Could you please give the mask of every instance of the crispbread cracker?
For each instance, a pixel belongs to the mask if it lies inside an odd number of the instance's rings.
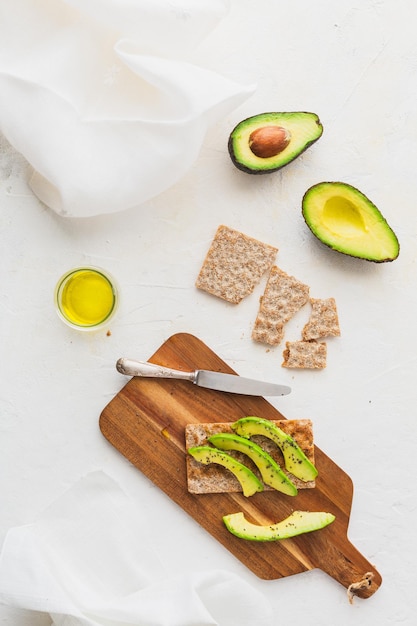
[[[188,491],[195,494],[212,493],[228,493],[241,492],[242,488],[236,477],[227,469],[217,464],[204,465],[196,461],[191,455],[187,454],[187,475]],[[299,420],[270,420],[294,439],[312,463],[314,464],[314,448],[312,422],[306,418]],[[232,433],[231,422],[226,423],[190,424],[185,427],[185,437],[186,449],[196,446],[209,445],[207,441],[210,436],[219,433]],[[281,467],[298,489],[312,488],[316,485],[314,480],[305,482],[295,477],[285,470],[283,456],[278,446],[270,439],[262,435],[256,435],[250,438],[265,450]],[[229,454],[247,466],[261,479],[259,471],[255,465],[247,455],[229,450]],[[270,491],[274,488],[264,484],[264,491]]]
[[[310,301],[312,308],[311,314],[309,319],[302,331],[302,336],[303,340],[308,341],[312,339],[317,339],[332,336],[340,336],[340,329],[338,316],[335,299],[334,298],[320,299],[311,298]]]
[[[287,274],[275,265],[271,269],[264,293],[260,299],[260,304],[256,320],[255,321],[252,333],[252,338],[256,341],[273,345],[277,345],[282,341],[284,334],[284,326],[295,314],[300,309],[306,304],[309,298],[309,287],[294,277]]]
[[[268,271],[274,262],[278,250],[274,247],[221,224],[218,228],[199,273],[195,284],[198,288],[227,301],[236,304],[252,292],[264,273]]]
[[[326,367],[327,351],[326,343],[313,341],[302,341],[286,342],[286,348],[283,353],[284,360],[282,364],[282,367],[304,369],[322,369]]]

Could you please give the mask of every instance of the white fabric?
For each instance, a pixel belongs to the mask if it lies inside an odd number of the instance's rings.
[[[205,572],[191,571],[188,575],[167,576],[150,542],[146,527],[152,522],[143,517],[139,508],[110,477],[102,472],[93,472],[81,480],[54,503],[32,524],[11,529],[6,538],[0,557],[0,601],[14,607],[50,613],[55,626],[237,626],[272,626],[272,611],[265,597],[240,577],[222,570]]]
[[[192,51],[226,14],[230,5],[226,0],[14,0],[0,5],[0,130],[14,147],[25,156],[35,170],[30,185],[41,200],[61,215],[83,217],[113,212],[137,206],[171,186],[185,174],[197,157],[208,128],[253,93],[253,86],[242,86],[192,63]]]

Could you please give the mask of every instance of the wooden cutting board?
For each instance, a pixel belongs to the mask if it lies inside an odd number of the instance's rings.
[[[262,579],[277,579],[319,567],[346,588],[364,579],[365,574],[371,573],[370,585],[356,593],[364,599],[370,596],[380,587],[382,580],[380,574],[348,540],[347,533],[353,495],[353,486],[350,477],[316,446],[315,459],[319,475],[314,489],[301,490],[295,498],[276,492],[265,492],[246,498],[241,494],[190,494],[187,490],[184,432],[185,424],[234,421],[245,416],[254,415],[270,419],[285,419],[283,415],[262,397],[253,397],[202,389],[188,382],[168,379],[146,379],[132,378],[103,410],[99,421],[101,431],[110,443],[254,573]],[[223,525],[222,515],[243,511],[251,521],[261,524],[273,523],[283,519],[295,509],[332,512],[337,519],[329,526],[321,530],[281,541],[263,543],[243,540],[231,535]],[[235,372],[201,341],[190,334],[181,333],[170,337],[148,361],[181,370],[206,369],[234,374]]]

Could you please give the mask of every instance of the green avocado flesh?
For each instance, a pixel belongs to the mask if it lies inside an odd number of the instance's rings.
[[[221,433],[209,437],[208,441],[221,450],[232,450],[240,452],[246,455],[252,460],[259,470],[264,483],[283,493],[294,497],[298,492],[296,487],[282,470],[272,457],[259,446],[253,442],[233,434],[225,433]]]
[[[290,516],[278,523],[264,526],[251,523],[247,520],[242,512],[232,514],[224,516],[223,520],[226,527],[230,532],[240,538],[255,541],[273,541],[285,539],[309,532],[319,530],[332,523],[335,519],[334,514],[323,512],[294,511]]]
[[[247,467],[233,458],[232,456],[220,450],[207,446],[196,446],[188,450],[189,454],[197,461],[207,465],[212,463],[216,463],[224,467],[233,473],[241,485],[244,496],[248,497],[257,492],[261,492],[264,488],[262,483],[254,473]]]
[[[239,436],[248,438],[254,435],[262,435],[267,437],[276,443],[281,450],[283,455],[286,469],[294,476],[305,482],[313,480],[317,477],[318,471],[291,436],[286,433],[279,428],[271,421],[261,418],[253,416],[249,416],[241,419],[235,422],[230,426]]]
[[[251,174],[260,174],[273,172],[280,169],[292,161],[319,139],[323,132],[323,128],[317,115],[309,112],[272,112],[259,114],[241,121],[233,130],[229,137],[228,148],[232,161],[237,168]],[[259,156],[253,152],[250,146],[251,142],[250,138],[253,132],[265,127],[275,127],[285,129],[289,135],[289,144],[275,155],[264,157]]]
[[[396,236],[379,210],[364,194],[354,187],[348,184],[340,182],[323,182],[315,185],[306,191],[302,201],[302,214],[308,226],[314,235],[327,246],[341,253],[373,262],[386,262],[395,260],[399,254],[400,246]]]

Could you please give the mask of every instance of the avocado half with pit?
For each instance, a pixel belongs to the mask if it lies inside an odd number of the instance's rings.
[[[341,253],[366,260],[381,263],[395,260],[399,254],[400,247],[397,237],[377,207],[360,191],[347,183],[339,182],[321,182],[308,189],[302,200],[302,213],[307,224],[314,235],[327,246]]]
[[[234,128],[229,137],[228,148],[231,160],[238,169],[253,174],[263,174],[277,171],[295,159],[320,138],[323,132],[323,127],[317,115],[309,112],[271,112],[256,115],[243,120]]]

